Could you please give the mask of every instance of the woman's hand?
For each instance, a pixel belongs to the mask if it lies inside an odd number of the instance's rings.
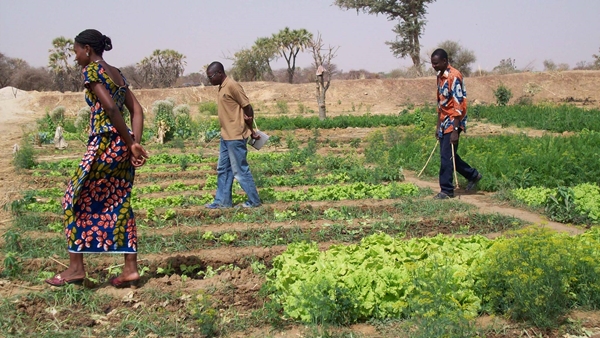
[[[144,148],[138,143],[134,143],[130,148],[130,161],[132,165],[136,168],[140,167],[145,164],[147,157],[148,159],[148,154]]]

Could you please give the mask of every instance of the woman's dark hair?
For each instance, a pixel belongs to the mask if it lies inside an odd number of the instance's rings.
[[[87,29],[78,34],[75,38],[75,42],[83,46],[88,45],[92,48],[97,55],[102,56],[104,51],[108,51],[112,49],[112,43],[110,38],[104,35],[97,30],[93,29]]]

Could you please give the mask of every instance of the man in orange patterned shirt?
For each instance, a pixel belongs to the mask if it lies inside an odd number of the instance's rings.
[[[438,119],[436,137],[440,143],[440,151],[441,161],[439,175],[439,179],[441,191],[433,198],[438,199],[446,199],[454,197],[453,173],[454,169],[452,156],[454,156],[456,170],[469,181],[465,190],[473,189],[482,176],[479,172],[461,159],[457,152],[460,133],[466,130],[467,112],[466,91],[464,87],[462,75],[459,71],[449,65],[447,52],[442,49],[436,49],[431,56],[432,67],[437,71],[437,87]],[[454,145],[454,154],[451,146]]]

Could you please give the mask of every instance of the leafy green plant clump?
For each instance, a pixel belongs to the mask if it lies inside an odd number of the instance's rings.
[[[32,145],[26,141],[22,141],[21,145],[14,155],[13,162],[15,168],[20,169],[31,169],[36,166],[35,153]]]
[[[274,259],[272,270],[267,273],[267,286],[273,290],[272,299],[281,304],[287,316],[305,322],[324,322],[344,324],[376,318],[409,318],[423,325],[443,327],[456,325],[465,328],[474,317],[483,312],[507,315],[515,320],[528,321],[539,327],[553,327],[572,307],[597,308],[600,304],[600,228],[596,227],[581,235],[575,236],[534,228],[519,231],[509,237],[490,240],[479,235],[459,238],[440,235],[430,238],[396,239],[381,233],[365,237],[358,245],[335,245],[325,252],[319,251],[317,244],[299,243],[290,244],[284,253]]]
[[[218,115],[218,107],[216,102],[212,101],[208,101],[204,102],[201,102],[198,107],[198,112],[202,113],[215,116]]]
[[[474,281],[468,272],[469,264],[492,242],[480,235],[458,239],[441,235],[433,238],[418,238],[405,241],[393,238],[385,234],[376,234],[365,238],[357,245],[337,245],[324,252],[320,252],[316,244],[298,243],[289,245],[287,251],[273,260],[273,268],[267,275],[268,281],[275,290],[274,298],[282,304],[286,314],[292,318],[307,322],[321,319],[345,324],[372,318],[410,317],[413,308],[425,309],[424,303],[432,304],[428,309],[443,307],[449,311],[461,310],[467,318],[473,318],[479,311],[480,303],[472,288]],[[432,288],[423,280],[424,276],[434,276],[440,264],[450,267],[452,276],[445,288]],[[443,290],[446,294],[430,294],[431,290]]]
[[[498,106],[506,106],[512,97],[513,95],[511,90],[507,87],[502,84],[500,84],[493,92],[497,102]]]
[[[534,186],[529,188],[521,188],[512,190],[511,193],[514,198],[530,206],[544,206],[548,215],[554,220],[562,222],[584,221],[589,221],[597,225],[600,221],[600,186],[590,183],[583,183],[570,188],[560,187],[552,189],[548,188]]]
[[[539,327],[553,327],[560,323],[559,319],[575,306],[597,308],[600,304],[600,228],[596,228],[582,235],[573,237],[563,233],[557,233],[542,229],[532,228],[519,231],[514,237],[497,239],[490,249],[482,255],[474,265],[474,272],[477,277],[476,289],[482,300],[484,312],[507,314],[511,319],[528,321]]]

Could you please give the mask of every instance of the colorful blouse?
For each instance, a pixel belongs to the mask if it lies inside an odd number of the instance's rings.
[[[99,99],[93,91],[89,90],[91,82],[97,82],[102,83],[111,95],[121,114],[123,114],[125,99],[125,95],[128,85],[125,78],[119,70],[119,72],[124,82],[124,86],[118,86],[107,74],[105,75],[106,70],[99,62],[91,62],[83,70],[85,93],[85,99],[89,106],[91,111],[90,120],[90,136],[101,134],[107,132],[117,132],[115,128],[112,124],[107,114],[102,107]]]

